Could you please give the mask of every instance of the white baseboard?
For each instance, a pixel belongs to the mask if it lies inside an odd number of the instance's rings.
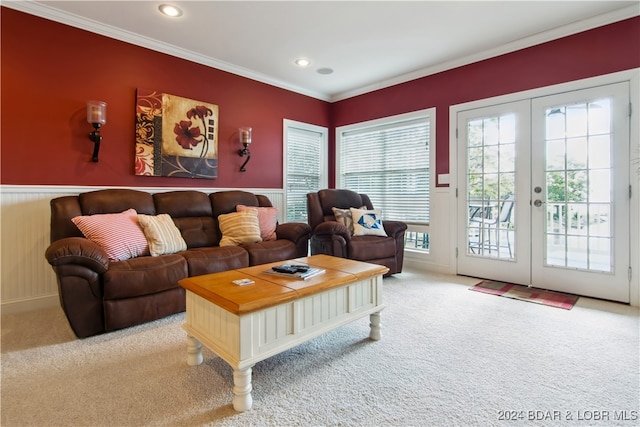
[[[37,310],[52,307],[59,305],[59,298],[57,292],[56,294],[43,296],[16,301],[12,301],[0,304],[0,314],[14,314]]]
[[[407,267],[413,270],[423,271],[428,272],[442,274],[455,274],[455,271],[452,271],[452,267],[450,265],[440,264],[414,258],[407,257],[405,252],[405,257],[403,267]]]

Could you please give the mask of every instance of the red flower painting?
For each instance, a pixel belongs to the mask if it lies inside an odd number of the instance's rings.
[[[201,134],[200,132],[200,128],[196,127],[191,127],[193,122],[189,121],[182,121],[176,124],[174,128],[174,132],[177,136],[176,139],[179,145],[180,145],[185,149],[191,149],[201,143],[202,141],[200,138]]]
[[[136,175],[143,175],[217,179],[218,163],[218,105],[145,89],[138,89],[136,107],[136,148],[135,171]]]
[[[202,149],[200,157],[204,157],[208,150],[209,141],[206,136],[206,133],[202,133],[199,126],[192,127],[193,123],[192,121],[181,121],[175,124],[174,131],[177,143],[184,149],[192,149],[202,143],[203,143]],[[206,123],[205,118],[213,114],[212,110],[204,106],[197,106],[187,111],[186,115],[188,119],[196,118],[201,121],[204,129],[206,129]]]

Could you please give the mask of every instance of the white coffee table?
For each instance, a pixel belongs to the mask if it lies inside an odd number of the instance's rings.
[[[284,262],[274,263],[183,279],[180,284],[186,291],[186,321],[183,327],[187,333],[188,364],[192,366],[201,364],[203,360],[201,349],[203,344],[228,363],[234,369],[233,406],[236,411],[246,411],[252,407],[252,388],[251,377],[252,367],[258,362],[364,316],[370,315],[370,339],[380,340],[380,311],[385,307],[382,303],[382,276],[389,270],[384,266],[323,255],[314,255]],[[272,266],[284,263],[304,264],[324,269],[324,273],[306,280],[298,280],[262,273]],[[232,281],[244,278],[254,280],[254,284],[241,286],[235,285]]]

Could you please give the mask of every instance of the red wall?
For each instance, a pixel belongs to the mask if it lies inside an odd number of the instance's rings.
[[[623,21],[504,55],[450,70],[341,101],[332,105],[332,120],[335,127],[428,108],[436,107],[436,174],[449,173],[449,107],[457,104],[595,76],[640,67],[640,16]]]
[[[329,103],[191,62],[2,7],[1,12],[1,176],[2,184],[27,185],[77,185],[100,186],[163,187],[282,188],[282,158],[283,118],[329,127],[330,107]],[[134,176],[135,96],[137,87],[146,88],[219,105],[219,177],[215,180]],[[93,127],[86,122],[85,103],[89,98],[108,102],[107,123],[101,130],[103,137],[98,164],[91,162],[93,143],[86,137]],[[239,126],[253,126],[252,157],[244,173],[238,171],[244,159],[238,156],[237,130]]]
[[[208,67],[2,7],[1,12],[1,161],[0,179],[3,184],[180,187],[282,188],[282,122],[284,118],[325,126],[330,128],[329,166],[330,186],[334,185],[334,128],[339,126],[436,106],[436,173],[449,173],[449,106],[465,102],[640,67],[640,16],[536,46],[341,101],[332,104]],[[220,107],[219,152],[219,178],[214,180],[133,176],[135,93],[138,86],[216,104]],[[85,103],[89,98],[108,102],[108,121],[102,130],[103,138],[99,164],[90,161],[93,145],[86,136],[92,128],[85,120]],[[238,145],[233,136],[239,126],[253,126],[252,158],[245,173],[238,172],[243,160],[237,155]]]

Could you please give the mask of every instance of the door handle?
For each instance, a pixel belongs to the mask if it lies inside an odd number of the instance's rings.
[[[533,204],[534,204],[535,207],[540,207],[544,202],[540,201],[542,200],[536,199]]]

